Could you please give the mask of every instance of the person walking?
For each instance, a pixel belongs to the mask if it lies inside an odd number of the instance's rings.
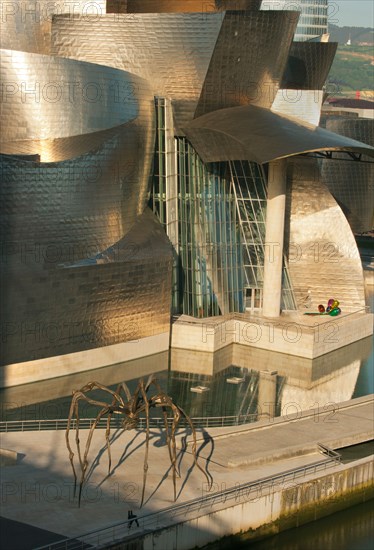
[[[133,523],[135,522],[137,526],[138,527],[139,527],[139,523],[137,519],[137,516],[132,512],[134,511],[130,510],[128,512],[128,528],[130,529]]]

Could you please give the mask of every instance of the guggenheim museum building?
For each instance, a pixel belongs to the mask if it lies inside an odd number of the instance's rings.
[[[316,311],[332,297],[341,303],[339,347],[372,333],[372,318],[365,310],[365,281],[354,233],[373,229],[374,121],[349,117],[332,118],[320,126],[321,109],[326,91],[324,86],[338,45],[327,38],[327,0],[301,1],[299,11],[287,10],[287,3],[250,0],[22,0],[1,0],[1,387],[5,387],[110,365],[168,350],[173,343],[173,327],[184,326],[178,337],[179,347],[193,346],[190,328],[228,320],[311,320],[303,313]]]

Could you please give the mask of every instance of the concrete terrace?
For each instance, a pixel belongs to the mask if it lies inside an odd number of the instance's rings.
[[[247,312],[242,314],[234,313],[218,317],[198,319],[185,315],[179,316],[173,323],[172,328],[171,349],[187,349],[197,351],[215,352],[231,344],[241,344],[248,347],[262,349],[310,359],[316,358],[353,343],[373,334],[373,314],[363,309],[358,311],[346,311],[336,317],[325,315],[310,316],[296,311],[282,312],[280,316],[269,318],[258,314]]]
[[[139,516],[173,506],[173,487],[169,456],[162,431],[151,428],[148,477],[143,508],[139,510],[142,486],[145,439],[143,431],[112,431],[112,476],[107,476],[108,465],[104,430],[96,430],[89,456],[90,462],[88,478],[82,494],[82,503],[79,509],[73,498],[73,478],[66,448],[64,431],[1,433],[1,445],[3,449],[17,451],[17,463],[2,468],[1,477],[2,500],[1,515],[7,519],[17,521],[67,537],[73,537],[126,520],[129,508]],[[221,491],[228,488],[322,460],[325,456],[318,452],[317,443],[322,443],[333,449],[373,439],[374,405],[373,395],[338,404],[335,411],[312,411],[235,427],[198,429],[198,442],[199,462],[213,480],[213,491]],[[194,466],[189,446],[186,452],[179,452],[178,460],[181,468],[181,479],[177,479],[177,504],[199,498],[208,492],[206,480],[201,472]],[[179,448],[183,447],[183,434],[179,434]],[[83,444],[88,431],[80,435]]]

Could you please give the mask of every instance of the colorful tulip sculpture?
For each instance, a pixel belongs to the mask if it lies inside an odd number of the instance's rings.
[[[326,309],[321,303],[318,307],[318,312],[309,312],[303,314],[307,315],[325,315],[336,316],[340,314],[342,310],[338,307],[339,305],[339,301],[332,298],[328,300],[328,303]]]

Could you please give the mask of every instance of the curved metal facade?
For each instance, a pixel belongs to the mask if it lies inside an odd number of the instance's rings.
[[[90,14],[98,17],[106,13],[106,0],[95,0],[95,2],[90,2],[87,0],[53,0],[53,3],[46,0],[14,0],[10,2],[7,0],[0,0],[0,49],[9,49],[31,53],[50,54],[52,16],[63,13],[72,16],[79,14],[86,16]]]
[[[289,0],[262,0],[262,9],[267,10],[277,10],[292,9],[300,11],[300,17],[295,36],[295,39],[299,41],[311,40],[321,35],[328,33],[328,16],[333,16],[334,5],[330,6],[332,8],[332,12],[328,13],[328,0],[298,0],[290,2]]]
[[[299,42],[293,42],[290,49],[286,67],[283,76],[281,84],[281,88],[288,89],[313,90],[320,90],[325,83],[332,64],[334,59],[338,44],[337,43]]]
[[[320,168],[317,159],[288,159],[287,182],[288,186],[287,197],[288,205],[286,239],[288,246],[289,271],[295,295],[300,309],[304,308],[303,302],[310,291],[311,304],[310,311],[316,311],[319,304],[324,304],[332,295],[338,299],[343,311],[352,311],[365,308],[365,286],[360,258],[355,239],[342,211],[321,180]]]
[[[121,11],[121,13],[186,13],[196,12],[207,13],[228,10],[252,10],[259,9],[261,5],[261,0],[211,0],[207,1],[199,0],[133,0],[126,0],[126,3],[120,0],[116,0],[109,2],[107,9],[107,13]],[[126,4],[123,8],[120,4]]]
[[[374,148],[357,141],[333,133],[321,128],[303,123],[297,119],[278,115],[267,109],[251,105],[241,107],[236,107],[213,112],[196,119],[183,128],[185,133],[205,162],[213,162],[229,160],[249,160],[262,164],[277,159],[313,151],[333,150],[340,151],[348,150],[374,156]]]
[[[138,128],[138,138],[143,143],[148,173],[150,160],[153,150],[152,136],[154,124],[153,94],[148,82],[132,74],[95,64],[37,54],[2,49],[0,60],[0,74],[3,84],[2,109],[1,113],[3,128],[1,135],[1,152],[9,154],[19,154],[17,143],[37,140],[38,144],[29,154],[34,153],[40,154],[42,162],[55,160],[52,154],[48,154],[48,144],[53,140],[85,135],[86,150],[92,149],[89,134],[96,133],[98,138],[100,132],[131,123]],[[129,146],[133,147],[130,140]]]
[[[227,13],[224,18],[216,44],[212,55],[199,102],[195,114],[195,118],[216,110],[250,103],[264,107],[270,108],[277,93],[287,60],[288,53],[296,26],[298,17],[298,13],[286,11],[281,13],[271,12],[255,11],[243,13]]]
[[[172,254],[170,244],[159,223],[146,207],[149,196],[155,137],[154,91],[149,83],[135,74],[101,65],[29,52],[43,50],[35,37],[41,28],[20,26],[18,41],[10,42],[14,49],[1,51],[2,98],[1,172],[2,288],[2,339],[1,364],[11,364],[98,348],[170,331],[171,279]],[[26,51],[18,51],[27,43]]]
[[[48,242],[38,242],[36,235],[32,238],[34,228],[43,226],[42,204],[34,212],[34,224],[28,226],[30,239],[24,240],[11,233],[7,237],[15,240],[7,241],[7,261],[3,267],[1,294],[3,329],[0,361],[2,365],[62,355],[119,343],[168,332],[170,328],[171,246],[160,224],[148,209],[139,217],[128,234],[113,246],[99,254],[94,242],[78,247],[60,238],[54,242],[52,234]],[[26,186],[20,183],[14,193],[24,191]],[[13,233],[21,226],[11,225]],[[39,179],[38,188],[44,187]],[[55,202],[53,195],[48,202]]]
[[[337,43],[299,42],[293,42],[290,51],[280,87],[272,107],[273,111],[283,115],[296,117],[300,120],[317,126],[319,123],[322,104],[324,96],[323,88],[337,48]]]
[[[201,91],[222,22],[222,14],[218,13],[205,14],[202,18],[201,13],[183,14],[164,13],[160,14],[122,14],[114,19],[111,15],[103,16],[99,19],[95,17],[71,17],[58,16],[53,19],[52,50],[54,55],[88,61],[125,70],[151,81],[155,95],[172,98],[176,124],[181,125],[192,119]]]
[[[373,210],[374,200],[374,164],[365,162],[346,162],[339,160],[322,160],[322,179],[342,208],[354,233],[360,233],[372,230],[374,226],[374,214]],[[351,138],[359,140],[374,147],[374,120],[368,119],[339,117],[326,120],[326,126],[329,130]],[[363,160],[371,160],[364,155]]]

